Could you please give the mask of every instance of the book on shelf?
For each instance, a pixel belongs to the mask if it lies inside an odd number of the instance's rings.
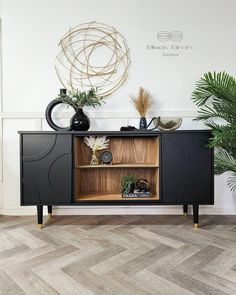
[[[122,198],[147,198],[152,196],[151,192],[149,191],[142,191],[134,190],[134,192],[132,193],[122,193]]]

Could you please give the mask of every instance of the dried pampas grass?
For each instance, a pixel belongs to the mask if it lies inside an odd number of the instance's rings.
[[[151,96],[151,94],[142,87],[140,87],[139,90],[139,92],[137,96],[131,96],[132,101],[135,107],[139,113],[141,117],[145,117],[147,113],[148,109],[149,110],[153,103]]]
[[[97,137],[93,136],[88,136],[90,137],[84,137],[84,141],[89,148],[94,152],[105,149],[108,147],[109,143],[110,140],[106,138],[106,136]]]

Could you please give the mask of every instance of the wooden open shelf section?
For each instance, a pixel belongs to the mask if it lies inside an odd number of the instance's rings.
[[[113,165],[119,164],[148,164],[159,165],[159,137],[110,137],[110,141],[109,148],[113,155]],[[75,137],[75,166],[89,165],[91,158],[91,151],[83,141],[83,137]],[[98,153],[98,158],[100,157],[100,153]]]
[[[98,200],[98,195],[100,195],[102,200],[107,199],[106,194],[110,195],[119,194],[120,196],[121,186],[121,180],[122,176],[128,175],[132,175],[138,178],[146,178],[149,182],[151,186],[153,195],[159,195],[159,194],[158,168],[123,168],[123,167],[115,169],[111,168],[110,170],[108,167],[103,169],[102,168],[86,169],[76,169],[76,199],[90,199],[89,195],[93,196],[94,194]],[[114,198],[117,199],[117,196]]]
[[[109,149],[113,155],[113,160],[112,164],[106,165],[101,164],[93,166],[89,164],[91,157],[91,151],[83,141],[83,137],[75,137],[75,161],[74,165],[75,181],[75,201],[96,200],[96,201],[121,200],[159,200],[159,137],[110,137]],[[122,198],[120,191],[121,191],[121,178],[126,175],[132,175],[138,178],[143,178],[147,179],[151,186],[152,197],[148,198]],[[97,158],[100,158],[99,153]]]

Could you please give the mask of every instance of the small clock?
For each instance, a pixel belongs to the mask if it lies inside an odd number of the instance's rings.
[[[101,153],[101,158],[102,164],[110,164],[112,161],[113,157],[111,152],[109,151],[105,151]]]

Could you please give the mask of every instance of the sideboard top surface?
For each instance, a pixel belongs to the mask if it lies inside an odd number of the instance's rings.
[[[78,131],[28,131],[18,131],[19,134],[65,134],[79,136],[100,136],[104,135],[105,136],[158,136],[159,134],[172,133],[208,133],[212,131],[208,129],[200,130],[196,130],[192,129],[194,130],[178,130],[164,131],[160,130],[156,131],[147,130],[143,131],[140,130],[136,131]]]

